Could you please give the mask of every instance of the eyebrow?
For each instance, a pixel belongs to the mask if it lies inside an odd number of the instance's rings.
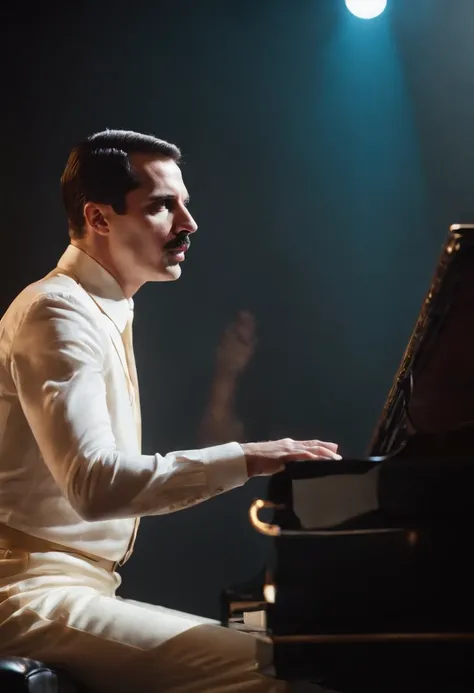
[[[147,199],[148,202],[151,203],[162,201],[169,201],[177,199],[177,195],[169,193],[165,193],[163,194],[151,194]],[[190,200],[189,194],[183,201],[185,205],[189,205]]]

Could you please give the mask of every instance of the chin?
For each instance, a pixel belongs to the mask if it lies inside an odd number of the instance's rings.
[[[163,282],[170,281],[174,281],[180,278],[182,272],[181,268],[179,264],[170,265],[157,271],[155,275],[154,281]]]

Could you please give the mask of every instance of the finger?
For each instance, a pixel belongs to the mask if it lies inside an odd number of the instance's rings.
[[[312,440],[310,441],[302,441],[303,444],[309,446],[307,447],[321,446],[330,450],[334,452],[337,452],[338,448],[338,444],[331,442],[316,440]]]
[[[322,446],[318,446],[311,450],[310,449],[311,454],[315,455],[317,459],[328,459],[341,460],[342,456],[336,452]]]
[[[343,459],[341,455],[337,453],[335,453],[326,449],[322,448],[320,451],[316,451],[312,453],[314,457],[312,458],[317,460],[321,459],[325,459],[336,460],[338,461]]]
[[[320,447],[316,447],[311,450],[302,448],[298,448],[289,453],[286,454],[284,458],[287,461],[321,460],[326,459],[339,460],[343,459],[340,455],[328,449]]]
[[[287,454],[284,458],[286,462],[293,461],[298,461],[313,460],[315,455],[308,450],[302,450],[295,451]]]

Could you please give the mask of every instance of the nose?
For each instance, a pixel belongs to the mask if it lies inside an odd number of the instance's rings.
[[[189,233],[193,233],[197,231],[198,226],[195,220],[185,205],[182,205],[180,213],[176,219],[177,230],[178,232],[185,231]]]

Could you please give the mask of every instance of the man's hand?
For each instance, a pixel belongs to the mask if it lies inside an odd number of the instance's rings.
[[[241,445],[246,459],[249,477],[259,475],[270,475],[283,470],[285,462],[296,461],[330,459],[341,460],[341,456],[337,453],[338,445],[334,443],[315,440],[307,441],[295,441],[289,438],[279,440],[259,443],[247,443]]]

